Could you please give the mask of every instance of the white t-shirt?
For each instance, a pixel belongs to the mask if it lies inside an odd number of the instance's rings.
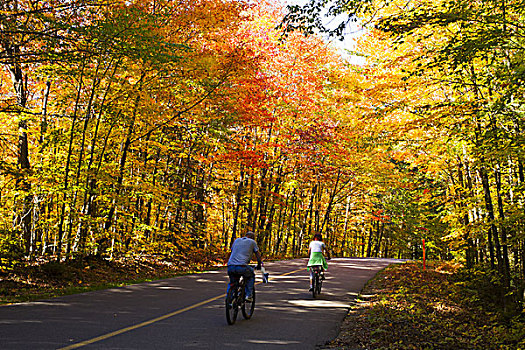
[[[323,248],[325,248],[325,246],[324,242],[320,241],[315,241],[315,240],[311,242],[310,243],[309,247],[312,253],[317,252],[323,253]]]

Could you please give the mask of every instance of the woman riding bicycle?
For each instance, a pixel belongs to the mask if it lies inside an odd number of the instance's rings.
[[[319,232],[314,235],[314,240],[310,242],[308,253],[310,258],[307,265],[310,272],[310,291],[312,291],[313,271],[311,267],[317,265],[322,266],[324,272],[326,271],[328,266],[326,261],[323,255],[323,252],[327,252],[326,253],[328,260],[330,260],[330,254],[325,244],[322,240],[322,236]]]

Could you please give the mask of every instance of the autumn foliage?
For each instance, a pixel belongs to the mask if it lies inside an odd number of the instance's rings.
[[[301,256],[313,232],[323,232],[337,255],[365,254],[365,246],[372,250],[367,226],[373,218],[370,202],[354,216],[355,204],[367,196],[367,186],[375,184],[374,173],[383,166],[391,166],[386,156],[362,145],[362,124],[353,117],[348,101],[356,98],[351,90],[359,86],[360,74],[319,37],[293,33],[284,40],[278,29],[284,9],[275,2],[249,3],[207,0],[179,2],[139,1],[107,4],[95,1],[61,2],[8,1],[2,5],[2,95],[0,110],[2,137],[1,187],[2,269],[8,269],[23,258],[55,257],[59,260],[96,254],[107,257],[151,255],[180,258],[199,251],[221,253],[242,233],[253,229],[266,256]],[[373,249],[376,256],[381,251],[379,238]]]
[[[497,272],[501,305],[510,314],[521,308],[525,283],[523,127],[523,14],[521,1],[391,2],[371,1],[357,7],[363,23],[370,24],[355,50],[367,58],[365,65],[355,65],[317,35],[305,35],[292,29],[285,37],[280,27],[286,11],[277,1],[248,2],[219,0],[183,1],[48,1],[4,1],[0,6],[0,246],[1,270],[6,271],[22,261],[48,258],[60,261],[95,255],[109,259],[147,256],[192,261],[206,256],[223,254],[235,238],[249,230],[254,232],[265,256],[302,257],[313,234],[320,231],[334,256],[421,258],[423,238],[427,243],[427,258],[462,261],[466,266],[487,265]]]

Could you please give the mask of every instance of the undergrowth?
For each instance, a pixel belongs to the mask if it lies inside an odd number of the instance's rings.
[[[458,350],[462,349],[497,350],[525,350],[525,313],[521,312],[510,317],[497,307],[493,293],[493,285],[490,280],[490,276],[481,272],[467,271],[458,265],[438,262],[427,265],[425,270],[420,263],[411,262],[392,266],[380,272],[364,288],[360,298],[351,309],[342,326],[339,337],[321,349],[385,349],[392,350],[421,349]]]
[[[0,304],[5,304],[35,300],[57,296],[126,285],[200,271],[223,265],[225,257],[217,254],[208,254],[196,252],[190,252],[188,256],[167,260],[163,257],[155,256],[125,257],[109,260],[99,256],[90,256],[59,262],[51,259],[29,262],[19,262],[8,269],[0,270]]]

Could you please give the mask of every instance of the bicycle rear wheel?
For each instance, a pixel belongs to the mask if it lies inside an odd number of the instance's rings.
[[[232,326],[235,322],[237,317],[239,305],[238,304],[237,291],[237,287],[235,284],[234,286],[230,286],[229,290],[227,294],[225,302],[226,310],[226,315],[227,323]]]
[[[243,317],[246,319],[250,319],[252,316],[254,311],[256,298],[255,290],[253,290],[252,299],[252,301],[251,302],[245,301],[243,302],[241,310],[242,310]]]
[[[322,277],[321,279],[320,274],[317,274],[317,278],[318,280],[316,286],[317,291],[317,295],[321,294],[322,285],[323,281],[322,283]]]
[[[313,277],[312,286],[312,294],[313,298],[316,298],[319,293],[320,293],[319,282],[320,284],[319,275],[316,270]]]

